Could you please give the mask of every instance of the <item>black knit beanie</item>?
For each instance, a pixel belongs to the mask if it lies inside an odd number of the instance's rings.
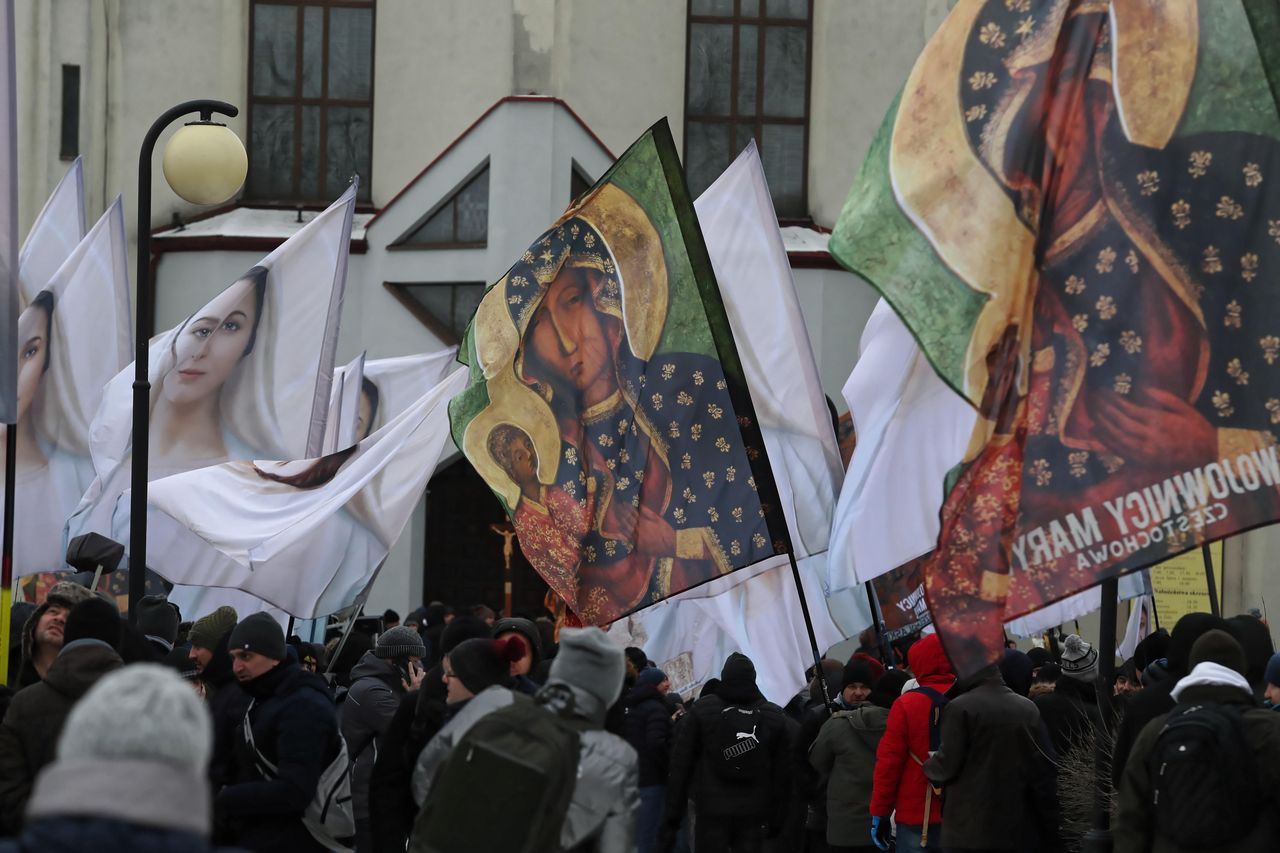
[[[491,686],[504,682],[509,676],[511,663],[523,657],[527,648],[520,637],[508,637],[501,640],[484,639],[480,638],[465,640],[448,653],[450,670],[472,694],[477,694]]]
[[[100,640],[115,649],[119,648],[121,637],[121,621],[119,612],[113,604],[94,595],[78,603],[72,608],[66,618],[64,630],[64,647],[77,640],[86,639]]]
[[[232,630],[228,644],[229,651],[242,650],[254,652],[282,662],[287,656],[284,634],[278,622],[264,611],[247,616]]]
[[[753,662],[746,656],[738,652],[734,652],[728,656],[722,670],[720,678],[722,684],[734,686],[753,686],[756,681],[756,672]]]
[[[495,639],[506,633],[515,633],[522,637],[532,652],[532,662],[531,666],[536,667],[541,659],[541,638],[538,630],[532,621],[522,618],[504,618],[497,621],[492,628],[492,635]]]
[[[144,596],[138,604],[137,628],[146,636],[158,637],[171,645],[175,641],[180,623],[180,614],[177,606],[168,601],[166,595],[155,594]]]
[[[842,690],[855,683],[861,683],[869,689],[875,687],[876,679],[871,667],[864,660],[852,659],[843,669],[841,684]]]
[[[448,654],[465,640],[488,638],[491,631],[490,627],[482,620],[476,617],[468,615],[458,615],[443,630],[440,639],[441,648],[438,653],[442,656]]]
[[[1233,670],[1244,676],[1248,668],[1244,651],[1238,641],[1227,631],[1219,629],[1210,629],[1201,635],[1190,648],[1189,669],[1194,669],[1196,665],[1202,662],[1212,662]]]

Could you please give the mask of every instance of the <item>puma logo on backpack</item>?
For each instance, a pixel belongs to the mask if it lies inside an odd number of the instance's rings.
[[[727,781],[748,781],[767,771],[768,752],[761,749],[762,717],[759,710],[733,706],[729,706],[722,711],[714,729],[714,749],[723,759],[715,763],[718,774]]]

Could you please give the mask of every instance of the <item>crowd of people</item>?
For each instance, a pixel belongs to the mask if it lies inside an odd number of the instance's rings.
[[[597,628],[556,630],[549,619],[501,618],[486,606],[456,609],[435,603],[404,618],[389,610],[370,628],[337,633],[323,647],[288,636],[272,616],[223,607],[189,623],[162,595],[143,598],[134,625],[122,618],[112,600],[62,581],[39,606],[16,605],[11,685],[0,691],[0,851],[355,850],[361,852],[508,850],[717,853],[721,851],[1064,851],[1078,848],[1098,794],[1110,802],[1116,851],[1271,850],[1280,828],[1280,664],[1267,625],[1253,616],[1190,615],[1146,638],[1109,683],[1101,681],[1098,651],[1078,635],[1052,637],[1048,648],[1007,649],[999,664],[958,680],[936,635],[927,633],[882,650],[871,631],[848,660],[822,660],[806,689],[782,707],[761,695],[752,660],[735,652],[693,698],[672,692],[670,679],[640,648],[621,648]],[[1097,751],[1110,755],[1110,779],[1094,768]]]

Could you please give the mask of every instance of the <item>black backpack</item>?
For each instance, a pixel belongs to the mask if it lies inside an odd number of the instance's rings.
[[[1147,760],[1152,786],[1153,822],[1159,834],[1184,847],[1224,847],[1249,836],[1259,817],[1262,797],[1255,758],[1247,742],[1241,706],[1209,703],[1178,706],[1170,713]]]
[[[749,783],[770,772],[770,767],[768,722],[760,709],[728,705],[719,714],[713,723],[709,745],[709,762],[721,780],[730,783]]]
[[[581,732],[590,728],[589,724],[572,716],[573,700],[568,690],[557,685],[544,688],[536,698],[514,693],[512,704],[483,716],[458,740],[434,781],[415,823],[409,850],[413,853],[451,853],[464,850],[474,853],[543,853],[559,850],[559,838],[578,775]]]
[[[931,700],[932,706],[930,710],[928,722],[929,744],[930,753],[938,751],[940,743],[940,728],[942,712],[948,701],[947,697],[935,689],[923,686],[918,686],[909,692],[919,693],[926,696]]]

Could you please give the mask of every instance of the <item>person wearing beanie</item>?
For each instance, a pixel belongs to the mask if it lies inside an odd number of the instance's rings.
[[[163,660],[173,649],[181,619],[180,610],[163,595],[146,595],[138,603],[137,628],[154,649],[156,661]]]
[[[216,825],[227,828],[226,839],[216,839],[260,853],[271,851],[322,851],[326,848],[315,839],[302,820],[302,811],[314,796],[322,772],[337,758],[342,744],[333,697],[326,681],[288,658],[283,629],[268,613],[256,613],[241,620],[227,638],[236,679],[251,701],[235,736],[227,769],[230,781],[215,794]],[[242,730],[249,727],[255,749],[277,770],[271,778],[263,774]]]
[[[1078,635],[1072,634],[1067,636],[1064,640],[1059,664],[1063,675],[1084,682],[1091,683],[1096,679],[1098,670],[1098,655],[1095,649]]]
[[[34,684],[42,679],[56,658],[63,644],[63,631],[66,617],[74,605],[92,596],[92,592],[84,586],[68,581],[62,581],[51,587],[45,599],[27,619],[22,628],[22,664],[18,672],[17,686],[21,688]]]
[[[945,786],[946,804],[942,827],[943,847],[948,850],[991,850],[1015,847],[1014,840],[1041,829],[1043,836],[1030,849],[1049,851],[1058,850],[1058,807],[1047,786],[1056,771],[1049,763],[1040,761],[1040,715],[1035,704],[1006,686],[997,665],[992,664],[965,680],[963,693],[948,703],[941,717],[940,746],[924,763],[923,772],[934,785]]]
[[[1247,663],[1246,676],[1253,687],[1256,699],[1262,701],[1265,691],[1265,672],[1267,664],[1276,651],[1271,636],[1269,627],[1257,617],[1249,614],[1241,614],[1227,619],[1228,630],[1243,648]]]
[[[758,849],[765,839],[780,834],[791,798],[792,752],[796,726],[777,705],[766,700],[757,687],[754,663],[746,656],[735,651],[725,660],[716,694],[700,699],[679,726],[670,762],[666,810],[663,820],[661,844],[668,849],[675,837],[690,798],[695,802],[694,848],[715,850]],[[751,746],[734,748],[738,739]]]
[[[169,668],[143,662],[106,675],[87,692],[68,717],[56,747],[56,758],[38,777],[27,810],[27,823],[14,848],[0,846],[0,850],[90,850],[112,853],[139,851],[186,851],[216,853],[211,843],[210,785],[205,771],[211,754],[211,723],[201,701],[184,681]]]
[[[625,663],[623,650],[598,628],[565,628],[542,698],[547,712],[569,716],[581,730],[578,773],[560,836],[560,849],[585,849],[632,851],[635,845],[635,823],[639,802],[637,790],[637,756],[626,741],[601,729],[607,711],[621,696]],[[492,686],[475,696],[437,735],[419,757],[413,780],[415,802],[423,803],[436,776],[455,745],[479,718],[519,701],[531,701],[501,686]],[[451,668],[460,646],[446,659]],[[521,639],[512,637],[502,642],[521,643]]]
[[[400,615],[394,610],[389,608],[384,611],[382,618],[382,626],[384,632],[400,626]]]
[[[351,672],[351,684],[339,712],[340,727],[352,764],[352,801],[356,824],[356,849],[363,852],[374,849],[369,807],[369,783],[376,757],[383,748],[383,739],[400,705],[401,700],[408,692],[418,690],[424,677],[421,661],[427,651],[417,630],[402,626],[382,632],[374,648],[365,653]]]
[[[822,834],[815,841],[840,849],[866,847],[871,831],[870,803],[873,787],[876,750],[886,729],[892,695],[884,705],[873,704],[869,699],[884,680],[883,669],[877,674],[864,655],[854,655],[842,670],[839,709],[822,726],[806,757],[810,767],[826,781],[823,825],[813,828]],[[897,690],[901,688],[902,680],[897,680]]]
[[[227,606],[221,606],[211,613],[195,621],[188,633],[188,642],[190,646],[190,656],[196,663],[198,671],[203,671],[210,662],[214,654],[225,639],[236,626],[238,622],[238,616],[234,608]]]
[[[446,686],[447,701],[448,705],[457,705],[467,701],[495,685],[510,687],[510,665],[528,653],[524,640],[517,636],[507,636],[500,640],[472,639],[465,641],[444,656],[442,678]]]
[[[427,672],[418,689],[409,691],[401,698],[399,707],[384,734],[369,781],[369,812],[375,851],[404,851],[418,808],[411,793],[411,780],[417,758],[430,740],[460,708],[447,704],[447,685],[442,657]],[[466,640],[490,638],[491,629],[481,620],[469,614],[452,618],[436,635],[441,650],[446,656]],[[433,651],[426,643],[428,654]]]
[[[1164,762],[1160,740],[1166,726],[1175,716],[1196,715],[1208,721],[1221,719],[1223,710],[1231,725],[1238,725],[1254,767],[1241,766],[1239,759],[1219,772],[1243,779],[1255,778],[1246,782],[1250,795],[1260,795],[1252,825],[1204,811],[1190,802],[1184,806],[1177,798],[1186,792],[1174,785],[1161,792],[1163,797],[1173,796],[1173,801],[1162,800],[1161,805],[1194,821],[1205,821],[1204,834],[1214,839],[1212,849],[1248,853],[1274,850],[1280,833],[1280,721],[1280,716],[1257,705],[1247,674],[1249,667],[1246,651],[1227,629],[1210,628],[1197,637],[1185,659],[1189,672],[1179,679],[1169,695],[1176,704],[1170,712],[1153,717],[1137,735],[1122,771],[1113,834],[1116,851],[1154,851],[1160,853],[1209,848],[1190,846],[1185,826],[1175,830],[1158,822],[1153,805],[1157,765]],[[1181,619],[1173,634],[1176,644]]]
[[[671,686],[666,674],[654,666],[639,672],[634,686],[624,696],[623,736],[637,753],[638,760],[640,808],[637,821],[637,853],[651,853],[655,848],[665,802],[670,750],[674,723],[663,697]]]
[[[1115,730],[1112,765],[1113,787],[1119,791],[1121,776],[1134,740],[1150,721],[1171,711],[1176,703],[1171,694],[1176,685],[1190,670],[1189,660],[1192,646],[1204,634],[1213,629],[1228,630],[1226,620],[1208,613],[1198,612],[1187,614],[1178,619],[1171,632],[1165,654],[1164,677],[1158,679],[1152,678],[1150,684],[1144,672],[1144,688],[1130,698]]]
[[[815,667],[806,672],[812,676],[807,687],[807,701],[801,713],[798,729],[792,751],[792,794],[805,817],[803,826],[805,849],[821,850],[826,848],[827,820],[828,777],[815,770],[809,759],[809,754],[823,726],[830,718],[834,710],[841,709],[840,699],[845,666],[837,660],[825,658],[819,662],[823,679],[820,683]]]
[[[955,684],[955,676],[937,633],[929,633],[911,645],[907,653],[908,663],[916,684],[905,691],[891,707],[885,731],[877,748],[870,813],[878,833],[873,842],[887,850],[891,815],[897,826],[898,850],[941,849],[944,843],[940,797],[928,795],[930,785],[921,767],[930,750],[929,722],[934,706],[934,694],[943,695]],[[921,847],[927,831],[929,847]]]
[[[542,659],[540,633],[532,621],[521,618],[503,618],[494,623],[491,634],[496,640],[508,636],[520,636],[524,642],[527,652],[525,656],[511,665],[510,674],[513,679],[513,689],[528,695],[534,695],[541,685],[532,679],[531,675]]]
[[[1265,685],[1264,692],[1265,706],[1275,710],[1280,710],[1280,652],[1270,658],[1265,669],[1264,678]]]
[[[46,672],[43,679],[15,695],[0,727],[0,835],[16,833],[22,827],[24,810],[37,774],[53,760],[58,737],[73,707],[100,678],[124,665],[114,646],[119,643],[121,621],[115,606],[90,594],[71,607],[61,632],[64,641],[55,660]]]

